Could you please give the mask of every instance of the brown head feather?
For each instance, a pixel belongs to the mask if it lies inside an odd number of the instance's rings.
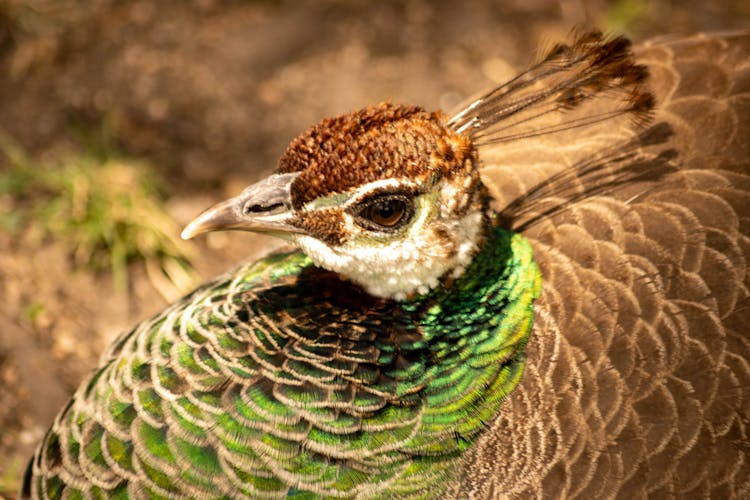
[[[339,116],[323,120],[293,140],[279,162],[278,173],[302,172],[291,186],[292,201],[295,208],[300,208],[316,198],[347,190],[376,180],[400,177],[423,181],[435,174],[449,176],[458,168],[472,168],[476,155],[469,139],[454,132],[445,126],[440,112],[428,112],[419,107],[382,103]]]

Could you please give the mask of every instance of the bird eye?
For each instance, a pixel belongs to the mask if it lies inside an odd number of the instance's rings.
[[[373,204],[367,207],[364,215],[370,220],[383,227],[393,227],[399,223],[405,213],[406,209],[405,203],[401,200],[384,200]]]
[[[413,214],[414,209],[411,200],[403,196],[395,195],[391,195],[384,197],[380,197],[375,200],[365,204],[357,215],[357,220],[364,228],[375,230],[392,230],[401,226],[407,222]]]

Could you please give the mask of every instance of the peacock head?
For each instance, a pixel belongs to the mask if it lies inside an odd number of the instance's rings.
[[[441,113],[429,113],[418,107],[384,103],[320,122],[292,141],[280,160],[276,173],[248,187],[238,196],[220,203],[206,211],[187,226],[182,234],[183,239],[214,230],[243,230],[269,234],[288,240],[305,252],[316,265],[338,273],[359,285],[374,296],[401,299],[415,293],[425,293],[439,283],[441,278],[460,275],[475,253],[483,233],[486,199],[477,168],[477,155],[470,139],[448,128]]]

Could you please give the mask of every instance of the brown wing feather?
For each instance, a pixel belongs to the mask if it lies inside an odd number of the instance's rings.
[[[505,143],[483,151],[484,177],[506,222],[522,230],[532,241],[544,278],[544,288],[529,349],[529,364],[519,389],[509,398],[498,419],[467,460],[461,494],[485,497],[609,497],[628,498],[660,496],[750,498],[750,279],[750,33],[729,33],[650,42],[635,49],[640,64],[648,65],[657,106],[651,126],[638,132],[602,122],[589,130],[536,137]]]

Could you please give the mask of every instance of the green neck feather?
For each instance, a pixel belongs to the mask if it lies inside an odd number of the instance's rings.
[[[412,344],[400,344],[401,350],[418,349],[425,345],[424,371],[413,381],[425,387],[418,395],[426,401],[419,431],[403,448],[412,456],[413,466],[447,472],[453,464],[453,458],[472,445],[480,433],[496,414],[502,401],[518,384],[525,365],[524,349],[530,333],[533,319],[533,303],[541,290],[541,276],[532,256],[532,250],[527,240],[520,236],[501,229],[491,228],[481,250],[465,273],[449,288],[440,288],[401,307],[417,317],[422,338]],[[420,485],[412,478],[406,477],[402,486],[409,485],[409,490],[417,492],[419,486],[435,492],[435,474],[416,475],[424,479]]]

